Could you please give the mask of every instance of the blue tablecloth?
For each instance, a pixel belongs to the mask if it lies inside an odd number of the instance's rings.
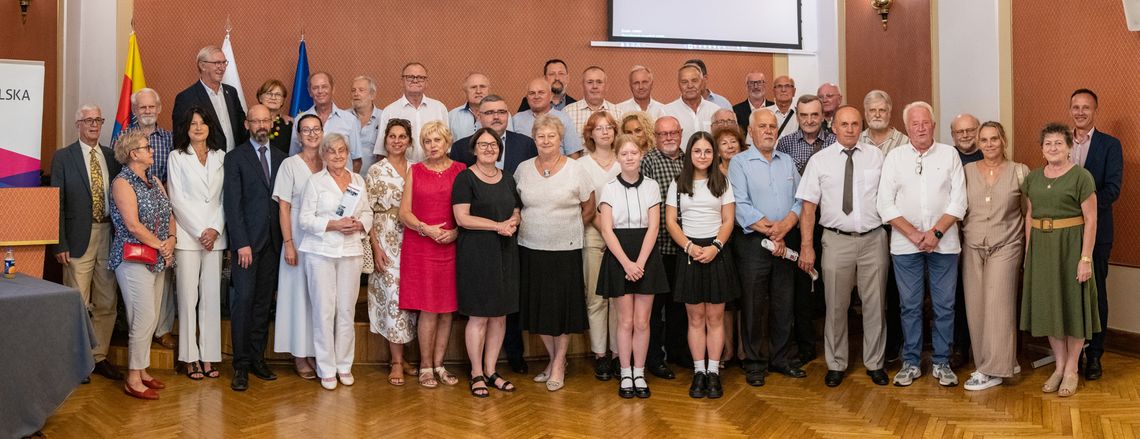
[[[0,278],[0,438],[28,436],[41,429],[47,419],[93,369],[91,350],[95,342],[89,315],[78,291],[61,285],[18,274],[15,279]]]

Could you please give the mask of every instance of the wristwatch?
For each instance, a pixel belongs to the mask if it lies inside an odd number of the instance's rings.
[[[936,229],[934,229],[934,236],[939,240],[943,238],[944,234],[940,230]]]

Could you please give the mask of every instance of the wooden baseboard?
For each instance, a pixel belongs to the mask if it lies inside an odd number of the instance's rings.
[[[1140,357],[1140,334],[1116,329],[1108,329],[1105,349],[1115,353],[1137,357]]]

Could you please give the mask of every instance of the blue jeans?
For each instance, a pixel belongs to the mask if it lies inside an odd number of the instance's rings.
[[[903,334],[902,361],[919,366],[923,337],[923,304],[925,280],[929,280],[932,306],[934,314],[932,335],[934,352],[933,359],[934,364],[948,363],[954,330],[954,312],[959,254],[921,253],[900,255],[891,255],[899,292]]]

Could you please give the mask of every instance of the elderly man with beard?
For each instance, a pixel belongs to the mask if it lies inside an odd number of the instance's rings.
[[[167,180],[168,160],[173,145],[172,132],[157,126],[157,119],[162,110],[161,100],[156,91],[150,88],[144,88],[134,93],[131,97],[132,110],[135,120],[124,132],[128,130],[138,130],[143,132],[147,137],[149,144],[153,151],[154,163],[149,169],[150,173],[158,178],[165,184]],[[165,348],[173,350],[176,346],[176,338],[172,333],[177,307],[174,295],[173,283],[168,278],[162,295],[158,318],[158,322],[155,334],[155,341]],[[167,270],[165,275],[170,276],[172,270]],[[112,150],[114,144],[117,139],[112,139]]]
[[[279,252],[283,243],[277,204],[272,197],[272,186],[285,155],[269,145],[269,131],[273,123],[269,109],[263,105],[256,105],[250,108],[245,124],[251,135],[249,140],[227,153],[224,164],[224,211],[232,263],[231,267],[233,287],[230,309],[234,375],[231,382],[231,389],[242,392],[248,388],[248,374],[252,372],[258,378],[268,381],[277,379],[264,360],[273,295],[277,288]]]
[[[556,110],[562,111],[568,105],[578,100],[566,93],[566,86],[569,82],[569,72],[567,63],[560,59],[550,59],[544,63],[543,74],[545,79],[550,86],[552,95],[550,99],[551,107]],[[521,113],[532,108],[528,98],[524,96],[517,113]]]
[[[968,113],[963,113],[956,116],[951,123],[951,134],[956,148],[963,166],[972,162],[978,161],[982,159],[983,155],[976,142],[978,130],[980,126],[980,121],[974,116]]]
[[[864,112],[867,128],[862,133],[859,139],[860,143],[876,146],[880,149],[884,156],[897,147],[910,142],[905,134],[890,126],[891,116],[893,106],[890,96],[883,90],[872,90],[865,95],[864,102]]]

